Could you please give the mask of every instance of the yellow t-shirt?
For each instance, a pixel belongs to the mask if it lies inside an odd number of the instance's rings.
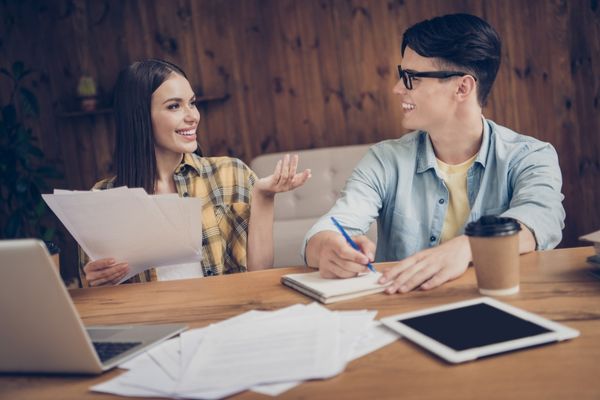
[[[437,163],[440,176],[444,181],[449,193],[449,197],[448,206],[444,220],[441,237],[442,243],[455,237],[467,219],[470,212],[470,207],[467,194],[467,189],[466,180],[468,170],[476,159],[477,153],[474,156],[461,164],[453,165],[447,164],[437,159]]]

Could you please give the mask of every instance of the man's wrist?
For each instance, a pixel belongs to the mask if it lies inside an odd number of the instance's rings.
[[[308,240],[306,248],[307,251],[306,256],[307,254],[306,260],[308,265],[314,268],[320,269],[320,262],[319,262],[322,258],[322,253],[327,243],[328,239],[327,231],[322,231],[315,234]]]
[[[464,250],[466,253],[467,260],[467,264],[470,264],[472,261],[472,255],[469,238],[468,236],[464,234],[456,238],[463,242],[462,246],[464,246]]]

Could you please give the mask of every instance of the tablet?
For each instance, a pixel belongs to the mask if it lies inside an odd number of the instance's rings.
[[[387,317],[381,320],[384,325],[451,363],[460,363],[491,355],[562,340],[573,338],[579,335],[578,331],[560,324],[491,298],[484,297]]]

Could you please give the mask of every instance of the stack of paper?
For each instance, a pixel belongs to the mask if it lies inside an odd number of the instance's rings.
[[[329,378],[343,371],[348,362],[386,345],[398,339],[398,335],[381,326],[373,320],[377,312],[363,311],[332,312],[314,303],[310,305],[297,305],[271,312],[251,311],[206,328],[187,331],[122,366],[130,371],[112,380],[92,387],[93,391],[129,396],[141,396],[210,399],[225,397],[248,389],[268,395],[277,395],[299,384],[304,380]]]
[[[201,214],[202,210],[201,200],[197,198],[181,198],[176,194],[150,196],[141,188],[132,189],[122,187],[100,191],[75,191],[55,190],[53,194],[44,194],[42,197],[86,253],[93,260],[110,257],[129,264],[129,273],[120,281],[124,281],[148,268],[193,262],[201,260],[202,238]]]

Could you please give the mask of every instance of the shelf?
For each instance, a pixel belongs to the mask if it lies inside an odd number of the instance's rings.
[[[70,118],[86,116],[106,114],[112,114],[113,110],[112,108],[101,108],[92,111],[88,111],[78,110],[62,112],[57,113],[58,118]]]
[[[91,111],[77,110],[58,112],[57,115],[60,118],[74,118],[88,116],[92,116],[106,114],[113,114],[113,109],[109,107],[104,107]],[[227,93],[222,95],[215,95],[203,96],[197,97],[196,102],[197,104],[201,104],[215,102],[223,102],[229,99],[230,95]]]

